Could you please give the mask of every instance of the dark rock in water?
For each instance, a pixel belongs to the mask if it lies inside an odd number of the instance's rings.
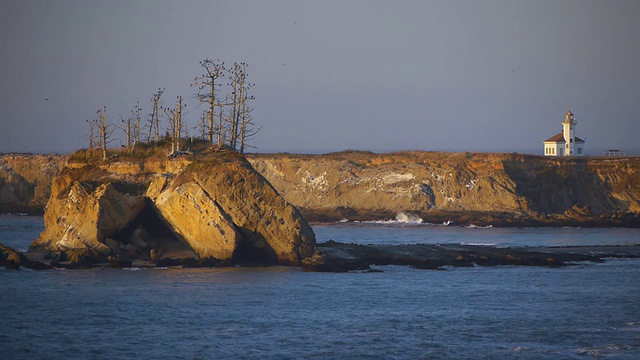
[[[7,268],[14,269],[19,269],[20,266],[26,264],[27,260],[24,255],[19,252],[18,251],[0,244],[0,266],[3,266]]]
[[[25,255],[14,249],[5,246],[0,243],[0,266],[2,266],[11,269],[19,269],[21,266],[27,268],[38,270],[51,269],[51,266],[45,264],[37,261],[32,261],[28,259]]]
[[[181,264],[179,259],[168,258],[164,258],[156,262],[155,266],[158,267],[167,267],[180,266]]]
[[[113,259],[109,260],[109,267],[114,268],[128,268],[132,267],[132,263],[134,263],[130,260],[122,259]]]
[[[605,258],[615,257],[640,258],[640,246],[566,247],[499,248],[488,246],[473,246],[449,244],[445,245],[366,245],[346,244],[330,241],[318,245],[318,250],[313,257],[306,259],[303,263],[303,270],[307,271],[330,272],[343,272],[357,270],[369,270],[371,265],[402,265],[409,266],[419,269],[442,269],[446,266],[460,267],[479,266],[494,266],[507,265],[557,267],[565,266],[573,262],[585,261],[600,262]]]

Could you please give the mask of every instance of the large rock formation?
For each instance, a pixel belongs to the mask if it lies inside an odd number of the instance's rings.
[[[340,153],[320,155],[267,154],[250,156],[249,160],[257,171],[264,175],[288,201],[299,207],[308,219],[323,221],[337,221],[344,217],[354,220],[371,220],[391,217],[400,212],[411,212],[433,222],[452,220],[457,223],[467,223],[503,225],[541,225],[552,224],[608,226],[640,226],[639,216],[640,206],[639,157],[614,158],[594,157],[572,158],[558,158],[513,154],[414,152],[402,152],[387,154],[349,151]]]
[[[188,155],[174,159],[137,160],[124,158],[103,163],[87,162],[72,162],[54,179],[51,197],[45,211],[45,230],[31,246],[29,251],[78,252],[91,252],[92,256],[138,258],[184,257],[213,258],[241,263],[278,264],[300,264],[301,260],[312,255],[315,248],[315,234],[295,208],[284,200],[268,182],[250,166],[244,157],[230,150],[206,150],[197,155]]]

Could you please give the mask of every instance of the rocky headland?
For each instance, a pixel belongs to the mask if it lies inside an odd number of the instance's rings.
[[[97,266],[127,267],[134,266],[178,266],[295,265],[309,271],[335,271],[367,270],[373,265],[406,265],[424,269],[441,269],[447,266],[487,266],[502,265],[563,266],[575,261],[600,261],[608,257],[640,257],[640,247],[504,248],[453,245],[354,245],[331,241],[316,245],[315,236],[307,221],[371,220],[390,219],[403,212],[433,223],[447,222],[452,225],[535,226],[617,226],[640,227],[640,185],[638,181],[639,157],[611,158],[553,158],[516,154],[494,154],[411,152],[380,154],[353,151],[321,155],[266,154],[244,156],[226,148],[216,149],[205,146],[194,151],[167,158],[165,149],[148,148],[134,154],[119,152],[104,162],[97,152],[82,150],[66,156],[5,155],[1,160],[0,203],[4,212],[34,212],[48,198],[44,213],[45,229],[24,254],[5,247],[0,248],[0,265],[10,268],[29,267],[39,269],[54,267],[79,268]]]
[[[298,207],[308,221],[331,222],[343,220],[374,220],[393,219],[399,211],[416,215],[426,222],[439,223],[447,222],[453,225],[504,226],[551,226],[640,227],[640,157],[548,157],[510,153],[476,153],[402,152],[383,154],[355,151],[320,155],[262,154],[247,156],[250,162],[289,202]]]
[[[315,222],[331,222],[343,220],[377,220],[392,219],[400,212],[411,213],[433,223],[451,221],[452,225],[505,226],[611,226],[640,227],[640,157],[548,157],[510,153],[480,153],[402,152],[383,154],[358,151],[347,151],[338,153],[315,155],[285,154],[254,154],[246,156],[253,168],[266,178],[286,201],[297,207],[307,220]],[[68,156],[7,154],[0,156],[0,212],[42,213],[51,193],[52,180],[64,167]]]

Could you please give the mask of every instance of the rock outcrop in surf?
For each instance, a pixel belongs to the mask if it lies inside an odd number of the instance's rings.
[[[205,149],[194,155],[186,155],[173,159],[161,157],[143,160],[124,157],[106,162],[90,160],[75,160],[83,156],[71,155],[69,163],[53,181],[51,197],[45,210],[45,229],[30,247],[30,252],[68,253],[81,252],[90,254],[95,262],[126,258],[131,259],[193,258],[198,259],[209,258],[237,263],[298,265],[305,258],[311,256],[315,248],[315,236],[311,228],[294,206],[285,201],[269,183],[255,171],[242,155],[227,149]]]

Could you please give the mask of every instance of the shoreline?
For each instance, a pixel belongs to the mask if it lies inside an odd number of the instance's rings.
[[[302,260],[302,265],[290,265],[308,272],[332,272],[375,271],[370,266],[397,265],[429,270],[445,270],[449,267],[531,266],[556,268],[569,266],[578,262],[589,262],[600,263],[610,259],[629,259],[640,258],[640,244],[624,245],[552,246],[499,247],[487,245],[437,244],[364,245],[343,243],[331,240],[318,244],[314,255]],[[157,261],[146,259],[113,259],[93,262],[87,259],[75,261],[56,261],[46,258],[47,252],[20,252],[0,244],[0,265],[10,269],[28,268],[37,270],[107,268],[152,268],[161,267],[190,268],[253,267],[279,266],[283,265],[223,261],[212,258],[197,259],[190,257],[183,258],[165,257]]]

